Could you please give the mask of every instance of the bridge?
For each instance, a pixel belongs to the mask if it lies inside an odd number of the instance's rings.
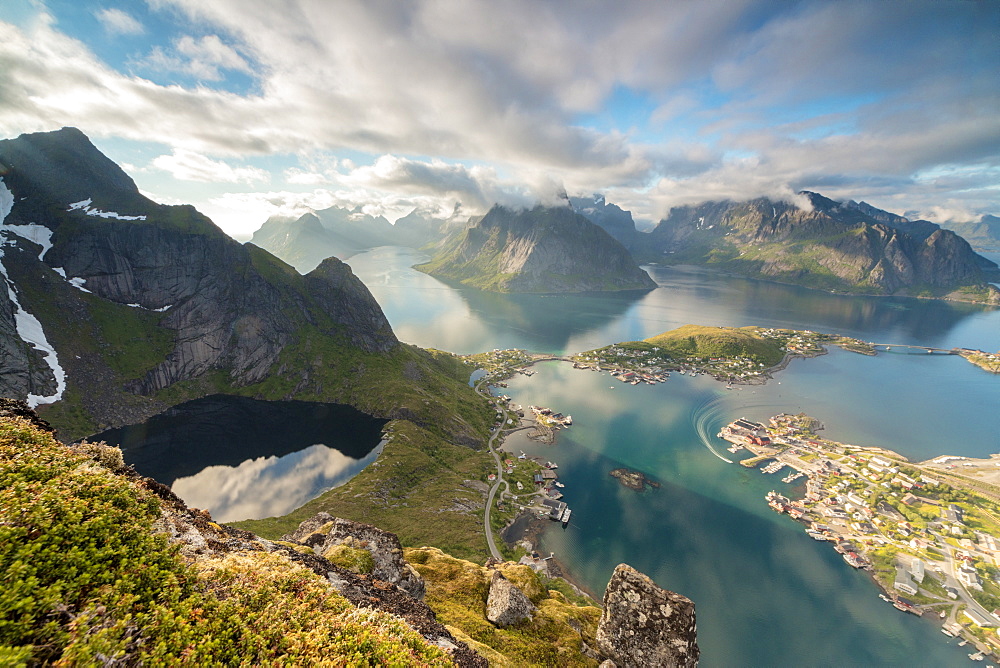
[[[960,354],[960,349],[956,348],[950,349],[945,349],[926,346],[902,344],[882,343],[876,343],[868,342],[876,350],[882,348],[886,351],[890,351],[894,348],[898,348],[922,351],[928,354],[942,354],[955,355]]]

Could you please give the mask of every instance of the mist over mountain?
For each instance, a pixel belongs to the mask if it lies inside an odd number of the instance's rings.
[[[444,220],[432,217],[415,209],[392,224],[382,216],[372,216],[363,212],[360,208],[329,207],[294,218],[276,216],[270,218],[254,234],[250,242],[269,251],[301,272],[311,271],[329,256],[345,260],[358,253],[383,245],[397,245],[418,248],[443,238],[445,229],[453,219]]]

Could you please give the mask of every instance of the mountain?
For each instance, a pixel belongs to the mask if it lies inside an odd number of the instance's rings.
[[[540,293],[606,291],[652,289],[656,284],[637,265],[625,248],[605,231],[568,207],[538,207],[528,210],[513,210],[496,204],[485,216],[449,238],[431,261],[415,268],[437,277],[459,281],[476,288],[499,292]]]
[[[267,250],[302,272],[311,271],[328,257],[348,258],[360,252],[383,245],[397,245],[417,248],[441,239],[444,235],[442,230],[447,221],[434,218],[415,210],[392,225],[383,216],[370,216],[358,208],[331,207],[327,209],[307,213],[296,219],[277,216],[269,218],[253,235],[251,242]]]
[[[254,234],[250,242],[269,251],[302,272],[309,272],[329,257],[347,258],[357,253],[377,246],[391,244],[392,226],[383,216],[374,217],[364,213],[359,208],[353,209],[331,207],[320,211],[306,213],[296,220],[285,217],[271,217]]]
[[[295,398],[346,403],[379,417],[408,418],[468,445],[481,442],[489,417],[487,407],[466,387],[460,363],[399,343],[372,294],[342,261],[329,257],[304,276],[257,245],[236,243],[191,206],[161,206],[140,194],[134,182],[76,129],[26,135],[0,142],[0,235],[3,241],[0,263],[9,288],[0,295],[0,394],[44,406],[46,417],[73,436],[141,420],[181,401],[220,392],[244,394],[267,399]]]
[[[615,204],[608,204],[602,194],[595,194],[590,197],[570,197],[569,202],[575,211],[606,231],[628,249],[632,251],[638,239],[638,233],[631,212],[623,210]]]
[[[911,221],[863,203],[833,201],[818,194],[805,192],[812,208],[804,209],[788,203],[764,198],[741,202],[709,202],[695,206],[675,207],[649,234],[645,258],[676,263],[709,264],[738,274],[825,289],[863,294],[889,294],[934,297],[1000,304],[1000,291],[987,283],[997,272],[996,264],[976,254],[963,238],[928,221]]]
[[[973,247],[985,250],[1000,250],[1000,217],[988,214],[981,216],[980,221],[962,222],[952,222],[946,223],[942,226],[951,230],[968,240]]]

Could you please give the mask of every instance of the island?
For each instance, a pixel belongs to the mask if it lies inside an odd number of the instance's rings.
[[[826,345],[835,345],[859,354],[874,355],[876,350],[872,344],[848,337],[818,333],[810,331],[755,327],[709,327],[689,324],[644,340],[618,343],[573,355],[572,359],[576,368],[608,371],[620,380],[631,384],[663,382],[672,371],[693,376],[702,373],[728,383],[761,384],[774,372],[783,368],[795,357],[814,357],[826,353]]]
[[[659,488],[660,484],[647,477],[641,472],[626,468],[617,468],[608,473],[613,477],[617,478],[622,485],[629,489],[636,491],[643,491],[647,485],[652,488]]]
[[[766,494],[770,507],[805,525],[805,532],[816,541],[828,541],[850,566],[868,571],[883,591],[881,597],[901,611],[941,619],[943,633],[975,642],[980,651],[996,652],[1000,647],[995,627],[1000,626],[1000,495],[1000,453],[986,460],[946,455],[917,464],[890,450],[840,443],[816,435],[822,424],[812,416],[783,414],[772,416],[765,425],[742,417],[725,426],[718,436],[732,444],[731,451],[747,450],[752,456],[740,462],[749,468],[764,463],[760,471],[770,475],[789,467],[793,471],[782,479],[787,485],[806,475],[806,484]]]

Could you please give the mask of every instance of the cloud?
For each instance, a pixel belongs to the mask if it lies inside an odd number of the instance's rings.
[[[148,55],[131,63],[138,68],[147,68],[154,71],[183,73],[201,81],[221,81],[225,70],[247,73],[252,71],[246,60],[234,49],[225,43],[216,35],[207,35],[200,38],[184,35],[174,41],[172,51],[166,51],[161,47],[155,46]]]
[[[0,135],[77,125],[89,134],[163,143],[172,152],[161,159],[171,171],[232,183],[257,178],[237,168],[221,169],[215,159],[282,154],[299,156],[299,165],[282,175],[290,190],[323,186],[390,211],[403,202],[428,202],[441,209],[459,199],[469,207],[548,196],[564,187],[571,192],[609,192],[609,198],[655,219],[670,202],[712,197],[791,196],[797,189],[826,185],[855,199],[910,197],[928,211],[933,198],[999,208],[997,194],[977,185],[971,195],[954,179],[931,180],[919,176],[942,166],[1000,164],[1000,88],[994,66],[1000,59],[1000,16],[989,4],[847,0],[840,2],[763,3],[754,0],[690,3],[591,3],[584,9],[571,2],[437,0],[391,3],[345,0],[334,7],[322,0],[156,0],[148,4],[180,36],[136,62],[150,71],[181,73],[200,85],[162,85],[112,69],[83,44],[56,30],[50,16],[22,29],[0,22]],[[252,93],[227,93],[226,77],[253,78]]]
[[[233,167],[223,161],[213,160],[203,155],[183,149],[176,149],[169,155],[162,155],[152,160],[152,165],[157,168],[170,173],[174,178],[179,180],[212,183],[267,183],[270,179],[270,174],[262,169],[251,167]]]
[[[94,12],[94,15],[103,26],[105,31],[113,35],[139,35],[145,33],[145,28],[141,23],[129,14],[120,9],[114,8],[106,8]]]

